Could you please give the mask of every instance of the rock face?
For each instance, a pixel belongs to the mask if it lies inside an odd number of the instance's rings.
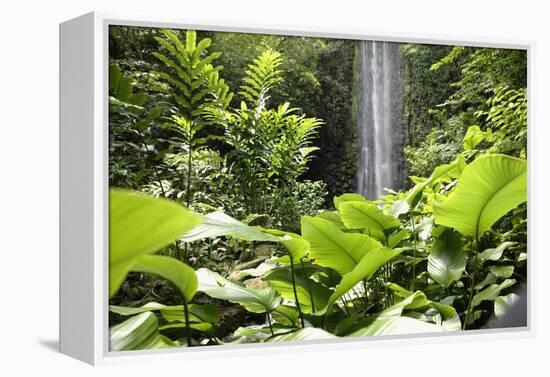
[[[357,174],[357,192],[365,196],[369,199],[378,199],[384,192],[384,188],[398,189],[402,188],[406,174],[404,167],[403,149],[404,139],[404,128],[402,124],[402,95],[403,90],[400,57],[400,44],[391,42],[361,41],[359,50],[360,74],[357,123],[359,147],[359,162]]]

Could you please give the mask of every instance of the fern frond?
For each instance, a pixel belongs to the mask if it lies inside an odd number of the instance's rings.
[[[248,65],[248,70],[246,70],[246,77],[242,79],[244,83],[240,88],[241,90],[239,94],[252,103],[256,107],[261,106],[267,98],[268,93],[276,84],[282,80],[282,70],[278,69],[281,65],[283,61],[280,53],[270,49],[264,51]]]

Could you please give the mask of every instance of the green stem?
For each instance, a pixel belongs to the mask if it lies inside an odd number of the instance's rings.
[[[266,312],[267,319],[271,334],[272,334],[273,337],[274,335],[274,333],[271,320],[269,312]]]
[[[473,272],[471,276],[471,280],[469,297],[467,311],[464,323],[463,324],[463,330],[468,329],[468,323],[470,319],[472,312],[472,305],[474,294],[474,288],[476,283],[477,265],[477,256],[479,252],[479,242],[477,237],[475,241],[474,254],[474,263]]]
[[[386,308],[390,306],[391,306],[389,291],[387,285],[389,283],[390,275],[389,268],[390,264],[389,263],[391,262],[386,262],[383,268],[384,292],[385,290],[385,306]],[[387,234],[385,234],[385,239],[384,246],[386,246],[387,247],[389,243]]]
[[[311,287],[309,279],[305,273],[305,269],[302,257],[300,260],[300,262],[302,269],[303,272],[306,277],[306,283],[308,291],[310,298],[311,305],[312,309],[312,313],[315,313],[315,309],[316,310]]]
[[[295,298],[296,305],[299,315],[302,328],[305,328],[305,325],[304,321],[303,316],[298,298],[296,287],[295,276],[294,262],[292,257],[289,253],[290,260],[291,272],[292,283],[294,296]]]
[[[387,284],[389,281],[389,265],[390,264],[386,263],[383,268],[383,280],[385,296],[385,308],[391,306],[390,297],[390,296]]]
[[[192,198],[191,188],[192,172],[192,136],[189,136],[188,145],[188,165],[186,191],[186,206],[189,210]],[[185,243],[184,248],[184,261],[187,261],[188,253],[188,243]]]
[[[341,298],[341,300],[343,304],[345,310],[348,316],[349,315],[351,314],[348,307],[347,302],[344,295],[342,295]]]
[[[350,302],[351,302],[354,309],[356,313],[359,313],[359,310],[358,310],[354,301],[350,294],[348,293],[347,295]]]
[[[411,211],[411,225],[413,233],[413,257],[412,270],[411,287],[411,291],[414,292],[415,290],[416,268],[416,254],[417,242],[417,238],[414,219],[414,215]]]
[[[184,298],[183,302],[184,306],[184,313],[186,328],[186,335],[187,345],[188,347],[192,347],[190,331],[190,326],[189,313],[187,300]]]
[[[191,190],[192,168],[192,142],[191,137],[188,143],[188,162],[187,166],[188,170],[186,193],[186,205],[188,209],[190,207],[191,199]]]
[[[365,313],[366,313],[368,309],[369,297],[367,284],[366,279],[363,279],[363,282],[364,296],[363,296],[365,308]]]
[[[355,289],[353,287],[352,290],[356,297],[357,297],[362,301],[366,308],[367,304],[367,301],[364,296],[359,295]]]

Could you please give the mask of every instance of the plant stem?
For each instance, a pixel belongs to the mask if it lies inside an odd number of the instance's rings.
[[[192,347],[190,332],[190,328],[189,313],[187,301],[184,297],[183,303],[184,305],[184,312],[186,328],[186,335],[187,345],[188,347]]]
[[[468,327],[468,323],[470,319],[472,310],[472,303],[474,295],[474,287],[476,283],[477,263],[477,256],[479,252],[479,242],[477,237],[475,241],[474,256],[474,263],[473,272],[471,278],[470,292],[469,297],[467,311],[465,319],[463,326],[463,330],[466,330]]]
[[[387,262],[384,266],[383,271],[383,280],[385,296],[385,308],[389,307],[391,305],[390,302],[390,297],[388,288],[387,284],[389,281],[388,263]]]
[[[364,313],[367,313],[369,306],[369,297],[367,283],[365,278],[362,283],[363,283],[364,295],[363,300],[364,298],[364,304],[365,306]]]
[[[356,290],[353,287],[352,289],[353,293],[362,301],[366,308],[367,304],[367,301],[365,297],[358,294]]]
[[[189,210],[190,208],[191,201],[192,197],[191,192],[192,168],[192,135],[191,132],[188,136],[188,164],[186,191],[186,206]],[[188,245],[189,244],[185,243],[184,248],[184,261],[188,260],[187,259],[188,253]]]
[[[188,164],[187,169],[188,167],[186,194],[186,207],[188,208],[190,207],[191,199],[191,193],[192,165],[192,151],[191,140],[189,140],[188,145]]]
[[[269,312],[266,312],[267,319],[271,334],[272,334],[272,336],[274,335],[273,326],[272,328],[272,323],[271,321]]]
[[[294,296],[295,298],[296,305],[299,315],[302,328],[305,328],[305,325],[302,312],[301,309],[297,294],[295,278],[295,273],[294,262],[292,257],[289,253],[290,260],[291,272],[292,283]]]
[[[347,302],[345,298],[345,295],[342,295],[341,297],[342,303],[343,301],[345,312],[346,310],[347,315],[350,315],[351,314],[349,310]]]
[[[412,230],[413,232],[413,256],[412,271],[411,286],[411,290],[413,293],[415,289],[416,269],[416,256],[417,242],[417,238],[414,219],[414,215],[411,210],[411,218],[410,216]]]
[[[300,259],[300,263],[305,277],[306,275],[306,283],[307,287],[310,297],[311,305],[312,309],[312,313],[315,313],[315,309],[316,310],[311,287],[309,279],[305,273],[305,269],[304,264],[302,259]]]
[[[354,301],[350,294],[348,293],[347,295],[350,302],[351,302],[354,309],[356,313],[359,313],[359,310],[358,310]]]

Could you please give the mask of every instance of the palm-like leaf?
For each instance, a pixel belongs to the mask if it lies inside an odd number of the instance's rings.
[[[248,65],[247,76],[243,79],[244,83],[241,87],[241,91],[240,94],[247,99],[256,107],[261,106],[262,102],[264,101],[268,91],[277,83],[282,80],[281,73],[283,72],[279,68],[282,63],[281,53],[271,50],[265,50],[258,58],[254,59],[252,63]]]
[[[228,85],[220,77],[218,71],[223,67],[215,67],[211,64],[222,55],[218,52],[210,53],[205,52],[212,42],[209,38],[204,38],[197,44],[195,31],[187,30],[185,34],[185,43],[181,42],[176,34],[169,30],[162,30],[164,37],[156,37],[157,42],[163,47],[164,52],[154,52],[153,54],[167,69],[157,75],[174,89],[174,97],[180,108],[180,112],[189,120],[195,119],[206,110],[205,105],[214,104],[221,108],[226,108],[229,104],[233,95],[229,90]]]

